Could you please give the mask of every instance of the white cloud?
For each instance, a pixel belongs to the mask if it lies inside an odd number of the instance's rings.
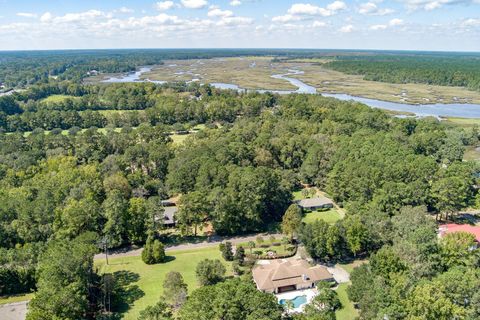
[[[323,8],[310,4],[297,3],[292,5],[288,11],[289,14],[294,15],[308,15],[313,16],[317,15],[324,16],[330,16],[334,14],[338,11],[346,8],[346,4],[340,1],[335,1],[327,6],[327,8]]]
[[[232,0],[231,2],[230,0],[230,5],[233,6],[238,6],[242,4],[241,1],[237,0]]]
[[[327,24],[325,22],[321,21],[314,21],[312,25],[312,27],[316,28],[321,27],[325,27]]]
[[[209,3],[205,0],[181,0],[182,5],[187,8],[192,9],[200,9],[206,7],[208,4]]]
[[[377,31],[380,30],[384,30],[388,28],[393,27],[400,26],[404,24],[404,22],[403,20],[398,18],[394,18],[389,21],[388,24],[383,24],[373,25],[368,28],[371,30]]]
[[[133,13],[134,11],[135,10],[126,7],[122,7],[117,10],[115,11],[117,12],[126,14],[129,13]]]
[[[480,3],[479,0],[399,0],[410,10],[414,10],[423,9],[428,11],[436,9],[442,7],[446,5],[466,5],[474,3]]]
[[[295,21],[299,21],[305,19],[300,16],[293,15],[289,14],[285,14],[287,15],[273,17],[272,20],[272,22],[278,22],[283,23]]]
[[[346,26],[342,26],[339,30],[340,32],[345,33],[349,33],[353,31],[354,31],[354,26],[352,25],[344,25]]]
[[[161,11],[165,11],[170,9],[174,7],[174,2],[172,1],[160,1],[156,3],[154,7],[158,10]]]
[[[49,22],[53,17],[51,13],[49,12],[44,13],[40,18],[40,21],[43,22]]]
[[[464,20],[461,24],[463,26],[469,27],[473,27],[480,26],[480,19],[475,19],[472,18]]]
[[[216,7],[214,7],[210,9],[207,15],[210,17],[231,17],[233,16],[233,12],[229,10],[222,10]]]
[[[334,1],[334,2],[327,5],[327,9],[334,12],[342,10],[345,10],[347,7],[345,3],[341,1]]]
[[[398,26],[403,25],[404,21],[402,19],[394,18],[389,21],[389,26]]]
[[[368,28],[371,30],[377,31],[379,30],[383,30],[387,29],[388,26],[387,25],[383,25],[379,24],[381,25],[373,25]]]
[[[36,18],[38,15],[34,13],[32,13],[20,12],[15,15],[26,18]]]
[[[384,9],[378,8],[377,4],[373,2],[369,2],[365,3],[361,3],[358,11],[360,14],[367,15],[377,15],[381,16],[390,14],[394,12],[394,10],[393,9],[385,8]]]
[[[277,16],[272,18],[272,22],[285,23],[310,19],[315,16],[321,16],[326,17],[334,15],[340,11],[347,8],[346,4],[342,1],[335,1],[329,4],[328,4],[326,8],[321,7],[307,3],[298,3],[292,4],[285,15]]]
[[[219,22],[218,20],[217,25],[220,26],[242,26],[249,25],[253,23],[253,19],[252,18],[244,17],[223,17]]]

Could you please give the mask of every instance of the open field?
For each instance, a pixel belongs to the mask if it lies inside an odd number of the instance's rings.
[[[322,220],[330,224],[333,224],[338,221],[342,219],[341,215],[339,213],[336,209],[328,209],[330,210],[322,211],[314,211],[306,213],[302,220],[305,223],[312,223],[316,221],[317,220]]]
[[[451,124],[466,128],[470,128],[476,125],[479,126],[480,126],[480,119],[476,118],[460,118],[452,117],[448,117],[443,120],[447,123],[451,123]]]
[[[354,269],[359,266],[363,264],[368,263],[368,260],[356,260],[350,263],[339,264],[339,266],[350,274],[353,270]]]
[[[480,161],[480,151],[479,147],[471,146],[467,146],[469,147],[466,147],[463,159],[469,161]]]
[[[103,260],[96,261],[95,266],[99,274],[108,273],[113,273],[124,282],[123,290],[125,290],[125,305],[121,309],[124,315],[122,319],[127,320],[137,320],[140,311],[150,305],[154,305],[159,299],[163,292],[162,284],[166,274],[171,271],[176,271],[181,273],[188,286],[189,293],[199,286],[195,276],[195,269],[198,263],[204,259],[218,259],[224,263],[227,267],[227,275],[231,275],[231,266],[221,258],[221,254],[217,246],[212,248],[199,249],[167,252],[167,258],[171,261],[161,264],[151,265],[147,265],[142,261],[140,256],[121,257],[110,259],[108,267]]]
[[[5,296],[0,296],[0,305],[5,304],[18,302],[31,300],[33,297],[33,293],[30,293],[26,294],[21,294]]]
[[[336,290],[337,293],[342,305],[342,308],[336,311],[336,319],[339,320],[351,320],[356,319],[357,316],[358,318],[358,311],[355,309],[353,304],[349,299],[346,291],[350,283],[341,283]]]
[[[67,99],[73,99],[71,100],[79,99],[79,97],[72,96],[68,95],[63,95],[59,94],[57,95],[51,95],[41,100],[41,102],[46,103],[55,103],[62,102]]]

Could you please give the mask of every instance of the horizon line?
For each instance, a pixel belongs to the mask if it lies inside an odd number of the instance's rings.
[[[73,48],[51,49],[0,49],[0,53],[17,52],[37,52],[60,51],[103,51],[126,50],[134,51],[135,50],[187,50],[277,50],[282,51],[287,50],[310,51],[339,51],[350,52],[354,51],[367,52],[414,52],[447,53],[463,53],[480,54],[480,51],[466,50],[462,51],[448,50],[436,50],[414,49],[362,49],[350,48],[346,49],[338,48],[306,48],[284,47],[240,47],[236,48],[230,47],[173,47],[166,48],[150,47],[129,48],[125,47],[126,48]]]

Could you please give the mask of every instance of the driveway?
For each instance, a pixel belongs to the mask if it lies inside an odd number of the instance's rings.
[[[345,283],[350,281],[349,274],[349,273],[337,264],[332,267],[327,267],[327,270],[332,274],[334,278],[337,283]]]
[[[266,237],[267,236],[274,236],[279,239],[284,236],[280,234],[274,234],[260,233],[262,234],[257,234],[245,236],[229,237],[221,237],[217,236],[210,239],[210,241],[206,241],[198,243],[188,243],[170,246],[165,249],[165,252],[182,250],[199,249],[217,246],[224,241],[229,241],[234,244],[251,241],[255,241],[258,236]],[[117,252],[109,253],[108,257],[111,258],[119,257],[136,256],[140,256],[144,248],[139,248],[137,249],[125,250]],[[104,253],[99,253],[94,256],[95,260],[106,258]]]
[[[25,302],[20,302],[1,305],[0,306],[0,319],[3,320],[25,320],[27,311],[27,307],[28,301],[23,301]]]

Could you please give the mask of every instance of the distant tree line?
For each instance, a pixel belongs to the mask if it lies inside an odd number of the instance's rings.
[[[334,61],[328,62],[325,66],[329,68],[349,74],[363,75],[365,80],[377,81],[393,83],[417,83],[447,86],[455,86],[466,87],[472,90],[480,91],[480,61],[479,56],[473,55],[463,56],[459,56],[455,54],[438,56],[438,55],[429,56],[411,54],[413,55],[387,55],[346,56],[339,57]]]

